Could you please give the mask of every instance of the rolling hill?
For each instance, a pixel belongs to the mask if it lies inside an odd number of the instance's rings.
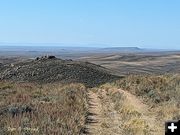
[[[68,83],[74,82],[78,83],[82,83],[87,86],[89,87],[93,87],[119,78],[118,76],[115,76],[110,73],[107,69],[97,65],[86,62],[82,62],[69,60],[64,60],[56,58],[55,58],[41,57],[43,58],[39,58],[32,60],[28,60],[21,62],[17,62],[13,64],[3,66],[0,72],[0,79],[3,80],[7,80],[25,82],[47,83],[57,82]]]

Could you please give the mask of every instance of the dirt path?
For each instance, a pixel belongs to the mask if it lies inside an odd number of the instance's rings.
[[[148,119],[148,111],[149,109],[147,105],[146,105],[139,99],[135,96],[126,91],[120,89],[110,90],[108,91],[103,89],[99,89],[97,93],[90,91],[88,93],[88,102],[89,108],[86,120],[86,134],[95,135],[121,135],[125,134],[122,127],[124,126],[124,123],[122,114],[115,109],[115,104],[112,100],[112,95],[109,94],[117,92],[124,95],[126,98],[126,103],[127,101],[129,106],[130,105],[134,106],[137,110],[143,114],[142,118],[144,119]],[[150,119],[152,120],[147,120],[149,121],[153,124],[155,118],[154,117]]]
[[[121,132],[120,124],[122,124],[118,121],[120,121],[120,117],[116,111],[114,109],[114,104],[106,97],[109,97],[105,94],[107,94],[105,90],[100,91],[102,92],[96,93],[95,93],[91,91],[88,92],[89,102],[88,100],[89,107],[88,114],[86,122],[86,128],[87,134],[96,135],[119,135]]]
[[[88,101],[89,107],[87,116],[86,121],[86,129],[88,134],[92,134],[94,135],[98,134],[100,128],[101,114],[102,108],[100,100],[97,94],[92,92],[93,91],[89,91],[88,94]]]

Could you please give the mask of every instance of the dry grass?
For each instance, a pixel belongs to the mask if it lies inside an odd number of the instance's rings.
[[[168,74],[166,75],[134,75],[128,76],[116,82],[115,85],[119,87],[129,91],[135,95],[142,97],[152,102],[149,103],[151,103],[159,104],[167,101],[169,101],[167,102],[174,100],[177,102],[180,98],[180,78],[179,74]]]
[[[110,84],[106,84],[102,86],[101,89],[105,89],[107,93],[106,94],[106,99],[103,103],[104,105],[108,103],[104,102],[108,99],[109,103],[110,104],[114,107],[110,109],[112,110],[111,111],[116,113],[116,119],[115,123],[118,126],[114,127],[118,132],[117,133],[125,135],[154,135],[155,133],[155,128],[153,124],[154,124],[152,120],[149,120],[153,117],[152,116],[148,111],[148,107],[144,104],[140,102],[138,98],[134,97],[130,94],[124,93],[123,90],[117,89],[117,87]],[[110,121],[106,121],[106,122],[102,124],[107,125],[112,125],[113,123],[108,122]],[[107,115],[109,111],[109,110],[105,111]],[[106,127],[105,126],[102,128],[109,128],[108,126]],[[106,117],[108,117],[108,115],[103,116]],[[140,104],[137,104],[137,100],[138,102]],[[156,132],[158,130],[157,128]]]
[[[129,132],[126,134],[134,134],[132,135],[140,134],[144,135],[145,134],[155,134],[159,135],[163,134],[164,128],[164,122],[168,120],[176,120],[180,119],[180,111],[179,107],[180,103],[180,76],[177,74],[170,74],[166,75],[133,75],[125,77],[125,78],[114,83],[112,87],[119,88],[126,90],[136,96],[137,98],[142,100],[144,104],[148,105],[147,112],[141,112],[140,109],[136,109],[139,105],[129,103],[126,97],[124,100],[119,101],[119,99],[123,99],[121,95],[116,94],[116,96],[112,95],[113,100],[116,104],[117,108],[121,114],[124,119],[125,126],[124,128],[126,132]],[[157,127],[153,127],[155,122]],[[141,132],[140,129],[144,129]],[[140,127],[138,126],[141,125]]]
[[[175,120],[180,119],[180,76],[177,74],[171,74],[167,75],[132,75],[124,78],[113,83],[108,83],[98,87],[88,89],[97,95],[101,107],[100,110],[100,126],[97,130],[98,133],[103,135],[108,134],[139,135],[160,135],[164,134],[164,121],[173,119]],[[64,135],[76,135],[83,131],[85,119],[87,112],[87,90],[82,84],[71,84],[67,85],[63,84],[52,84],[40,85],[28,83],[20,83],[16,84],[8,82],[0,82],[0,134],[7,134],[20,135],[18,134],[31,135],[51,134]]]
[[[174,120],[180,119],[180,112],[179,108],[180,100],[180,78],[178,74],[171,74],[167,75],[134,75],[128,76],[123,79],[117,81],[113,83],[108,83],[96,88],[90,89],[97,94],[100,100],[102,108],[101,109],[100,121],[101,127],[98,128],[98,134],[107,135],[111,134],[136,135],[163,135],[165,130],[164,129],[164,121],[175,119]]]
[[[23,134],[24,135],[39,135],[50,134],[63,135],[68,134],[75,135],[80,133],[83,127],[85,119],[86,109],[87,111],[86,104],[86,90],[84,86],[80,84],[71,84],[67,85],[55,84],[40,85],[32,84],[27,84],[20,83],[22,84],[16,84],[4,82],[0,82],[0,110],[1,108],[0,115],[0,135],[6,135],[10,134],[17,135]]]

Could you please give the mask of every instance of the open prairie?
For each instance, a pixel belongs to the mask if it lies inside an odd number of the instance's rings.
[[[180,71],[180,52],[156,52],[152,53],[132,53],[126,54],[126,53],[106,54],[98,55],[83,57],[79,58],[79,60],[86,61],[88,61],[92,63],[100,65],[109,69],[115,74],[118,75],[139,74],[154,74],[175,73],[179,73]]]
[[[32,135],[36,134],[41,135],[45,134],[72,135],[84,134],[101,135],[164,135],[164,122],[167,120],[176,120],[180,119],[179,101],[180,91],[179,79],[180,67],[180,53],[176,52],[132,53],[114,53],[102,53],[96,54],[86,53],[80,56],[72,53],[71,58],[74,54],[74,59],[64,59],[46,56],[36,58],[28,55],[10,57],[4,56],[0,58],[0,98],[1,96],[0,105],[0,134],[12,134],[16,135],[25,134]]]

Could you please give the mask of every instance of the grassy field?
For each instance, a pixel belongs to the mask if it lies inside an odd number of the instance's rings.
[[[18,84],[2,82],[0,84],[0,134],[3,135],[9,135],[7,134],[14,135],[38,135],[51,134],[63,135],[67,134],[72,135],[76,135],[80,133],[83,127],[85,121],[86,105],[86,90],[84,86],[80,84],[71,84],[67,85],[55,84],[40,85],[23,83]]]
[[[147,53],[141,54],[143,53],[135,54],[109,54],[93,56],[88,57],[80,58],[80,60],[88,61],[95,64],[100,65],[109,69],[113,72],[112,73],[122,76],[122,75],[143,74],[152,74],[152,73],[156,74],[175,73],[180,73],[180,57],[179,52],[175,52],[171,54],[166,53],[164,54],[159,52],[157,53]]]
[[[175,102],[179,103],[180,99],[180,78],[179,74],[167,74],[165,75],[132,75],[128,76],[123,79],[119,80],[115,82],[115,86],[127,90],[133,94],[144,99],[144,101],[146,101],[153,106],[161,105],[164,103],[171,102]]]
[[[180,119],[180,78],[179,74],[168,74],[166,75],[131,75],[123,78],[112,83],[107,83],[98,87],[88,88],[81,84],[70,84],[68,85],[56,83],[52,84],[46,84],[42,85],[30,83],[22,83],[0,82],[0,134],[5,135],[21,135],[19,134],[28,135],[41,135],[45,134],[72,135],[77,135],[83,132],[85,127],[87,113],[90,106],[88,104],[88,91],[90,91],[96,95],[95,100],[99,102],[97,103],[100,108],[93,106],[99,113],[97,117],[99,121],[98,127],[96,127],[96,132],[100,135],[120,134],[127,135],[164,135],[164,122],[167,120],[175,120]]]
[[[141,99],[143,103],[148,107],[144,108],[149,111],[148,112],[142,113],[130,113],[128,112],[133,112],[134,109],[129,109],[131,108],[126,109],[121,105],[123,104],[126,106],[130,103],[125,100],[121,100],[122,104],[119,103],[121,102],[117,102],[117,106],[118,106],[118,104],[122,114],[125,114],[125,118],[130,117],[130,118],[125,120],[131,132],[132,133],[137,134],[137,133],[141,126],[139,128],[138,126],[140,122],[142,126],[144,126],[143,130],[144,130],[142,134],[149,133],[155,134],[159,135],[164,134],[164,122],[168,120],[179,120],[180,118],[180,85],[180,78],[179,74],[169,74],[165,75],[136,75],[128,76],[123,79],[118,81],[114,84],[116,86],[115,87],[123,89],[129,92],[134,95],[139,99]],[[113,96],[113,97],[115,101],[119,101],[119,98],[114,98],[117,96]],[[134,104],[134,107],[136,108],[141,105],[140,104],[138,105]],[[136,112],[141,112],[139,108]],[[152,127],[156,124],[156,127]],[[124,112],[121,110],[125,110]],[[154,129],[154,133],[152,132]],[[150,125],[153,124],[154,122],[154,125]]]
[[[166,75],[131,75],[124,78],[113,83],[108,83],[96,88],[90,89],[95,93],[99,99],[101,103],[101,108],[99,112],[101,112],[97,118],[100,119],[100,126],[96,129],[96,133],[100,135],[109,135],[111,134],[116,135],[120,134],[125,135],[163,135],[165,131],[165,121],[170,120],[176,120],[180,119],[180,83],[180,79],[179,74],[168,74]]]

